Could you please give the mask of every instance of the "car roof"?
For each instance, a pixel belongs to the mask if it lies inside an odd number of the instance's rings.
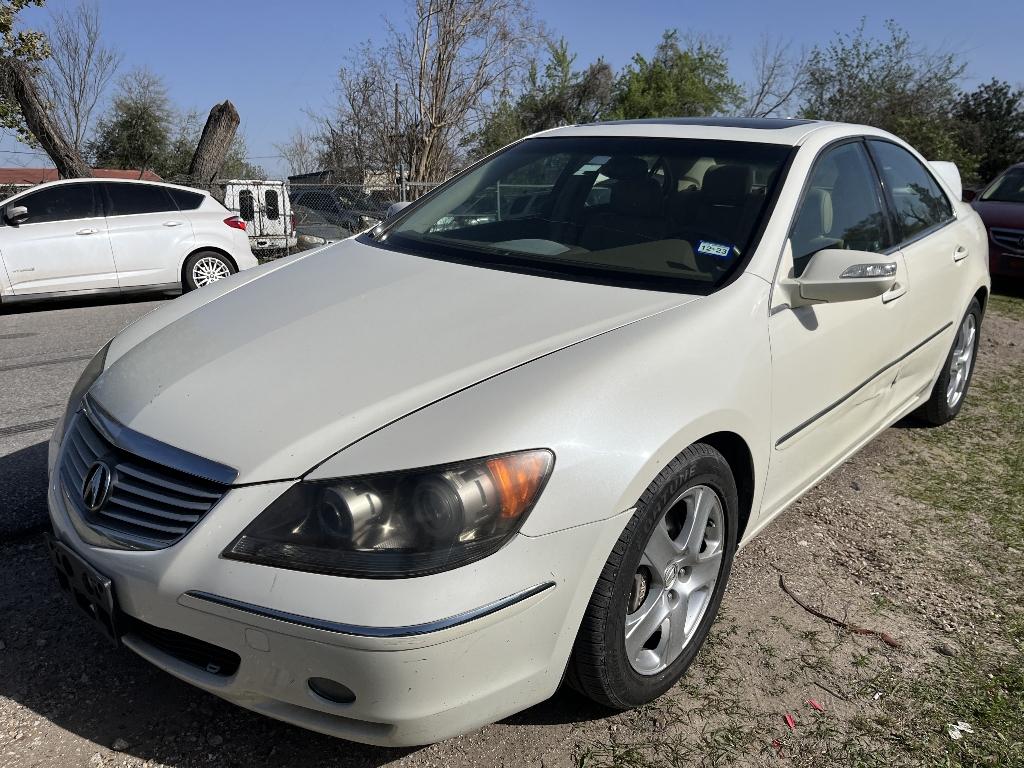
[[[529,138],[544,136],[578,136],[680,138],[741,141],[795,146],[804,142],[813,133],[827,133],[830,139],[845,136],[869,135],[890,136],[885,132],[869,126],[803,119],[773,118],[679,117],[613,121],[567,126],[541,132]]]
[[[142,179],[121,179],[98,177],[83,177],[79,178],[60,179],[35,185],[22,192],[34,191],[51,186],[91,182],[103,184],[115,184],[159,186],[174,189],[210,196],[210,193],[204,190],[186,186],[159,181],[153,181]]]

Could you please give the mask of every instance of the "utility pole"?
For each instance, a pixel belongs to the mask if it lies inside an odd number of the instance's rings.
[[[399,117],[399,85],[395,81],[394,88],[394,132],[393,137],[396,156],[398,160],[397,165],[400,201],[406,201],[406,189],[404,167],[404,162],[400,138]]]

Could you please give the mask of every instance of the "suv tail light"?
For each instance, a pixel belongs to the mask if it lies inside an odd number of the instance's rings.
[[[227,226],[241,230],[246,232],[246,221],[236,215],[224,219],[224,222]]]
[[[297,222],[296,215],[293,211],[290,215],[290,224],[292,232],[295,232]]]

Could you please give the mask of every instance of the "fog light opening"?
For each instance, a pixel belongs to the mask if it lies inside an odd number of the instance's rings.
[[[330,679],[319,677],[308,679],[307,684],[311,691],[318,696],[330,702],[340,704],[349,704],[355,701],[356,697],[353,691],[346,686]]]

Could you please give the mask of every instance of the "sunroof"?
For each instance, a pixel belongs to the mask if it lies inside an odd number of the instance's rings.
[[[682,125],[773,130],[808,124],[815,121],[803,119],[771,118],[761,118],[695,117],[680,117],[676,118],[653,118],[629,120],[609,121],[601,124],[611,125],[628,124],[645,124]]]

